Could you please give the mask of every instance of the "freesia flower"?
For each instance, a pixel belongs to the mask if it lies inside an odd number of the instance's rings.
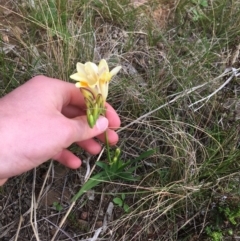
[[[108,95],[108,90],[109,82],[111,81],[112,77],[116,75],[120,70],[122,66],[117,66],[110,71],[107,63],[105,59],[102,59],[97,67],[96,63],[89,62],[84,63],[86,64],[78,63],[76,64],[77,72],[69,77],[77,82],[75,87],[80,88],[85,100],[87,107],[87,112],[88,122],[91,128],[94,126],[100,114],[105,114],[105,109],[104,105]]]
[[[82,87],[89,88],[97,97],[97,94],[101,94],[104,101],[105,102],[107,98],[108,92],[108,86],[111,79],[114,76],[120,71],[121,67],[122,66],[118,66],[114,68],[110,71],[107,63],[105,59],[102,59],[99,64],[98,67],[95,63],[89,62],[84,63],[86,64],[78,63],[76,64],[77,72],[69,77],[77,82],[75,87],[82,88]]]
[[[107,63],[105,59],[102,59],[99,64],[98,69],[99,77],[99,81],[100,91],[103,97],[103,98],[105,102],[108,95],[108,86],[111,79],[114,76],[119,72],[122,67],[120,66],[118,66],[114,68],[109,72],[109,68]]]

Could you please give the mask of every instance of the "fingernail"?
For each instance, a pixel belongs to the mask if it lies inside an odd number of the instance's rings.
[[[108,127],[108,122],[107,118],[100,116],[97,121],[96,124],[96,125],[98,129],[98,130],[103,131],[105,131]]]

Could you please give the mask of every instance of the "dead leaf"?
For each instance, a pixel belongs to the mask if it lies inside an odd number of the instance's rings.
[[[23,33],[23,30],[18,27],[19,26],[14,26],[12,29],[13,33],[18,36],[20,37]]]
[[[4,34],[2,34],[2,38],[3,42],[8,43],[9,43],[9,40],[8,35]]]

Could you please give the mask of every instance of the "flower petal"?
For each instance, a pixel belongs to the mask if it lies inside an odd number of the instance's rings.
[[[89,62],[88,61],[85,65],[85,72],[87,76],[87,80],[89,84],[89,85],[93,86],[91,85],[96,85],[99,80],[98,75],[98,68],[96,64]]]
[[[105,72],[109,72],[109,68],[107,63],[105,59],[103,59],[99,62],[98,69],[99,75],[100,75]]]
[[[120,70],[122,66],[118,66],[109,71],[109,67],[108,64],[105,59],[101,59],[98,65],[98,67],[95,63],[89,62],[84,63],[86,64],[78,63],[77,63],[76,67],[78,72],[70,76],[70,78],[76,81],[77,81],[76,86],[77,87],[84,90],[85,89],[88,93],[88,90],[92,92],[94,99],[92,98],[88,98],[85,93],[85,101],[88,101],[88,109],[91,113],[90,117],[93,116],[97,117],[96,116],[96,110],[90,111],[95,108],[94,105],[98,109],[104,107],[99,107],[100,105],[103,106],[105,101],[106,101],[108,93],[108,89],[109,83],[112,77],[116,75]],[[97,99],[102,98],[101,102]]]
[[[123,67],[120,66],[118,66],[114,68],[110,71],[111,75],[112,76],[116,75],[121,69]]]
[[[85,65],[81,63],[78,62],[76,66],[77,72],[81,74],[85,74]]]
[[[87,83],[82,81],[83,82],[78,82],[74,85],[78,88],[80,88],[85,87],[83,88],[89,87]]]
[[[93,73],[97,74],[98,72],[98,68],[96,64],[91,62],[87,62],[84,67],[84,69],[87,75],[88,74]]]
[[[70,78],[76,81],[80,81],[83,79],[80,77],[83,77],[78,74],[80,73],[76,73],[72,75],[71,74]]]
[[[103,73],[100,77],[100,82],[99,80],[100,84],[108,82],[111,80],[112,76],[110,72],[107,72]]]
[[[108,91],[109,81],[105,81],[107,82],[101,82],[100,84],[100,88],[101,94],[105,103],[106,100],[108,95]]]
[[[81,88],[82,87],[80,82],[78,82],[74,85],[78,88]]]

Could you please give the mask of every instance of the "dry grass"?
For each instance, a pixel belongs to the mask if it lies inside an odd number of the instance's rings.
[[[69,75],[74,72],[76,62],[92,61],[97,62],[102,58],[107,59],[111,67],[120,64],[124,67],[122,73],[111,83],[109,101],[117,110],[123,123],[119,131],[120,141],[118,145],[122,151],[122,158],[126,160],[133,159],[148,149],[154,149],[155,153],[152,157],[144,160],[134,174],[140,178],[140,182],[128,183],[122,181],[105,183],[94,189],[95,199],[90,201],[87,194],[78,200],[54,240],[214,240],[214,233],[221,233],[225,240],[239,236],[239,224],[232,224],[229,217],[221,211],[229,207],[232,215],[238,220],[237,212],[239,208],[239,120],[240,116],[239,103],[240,90],[239,79],[239,2],[235,1],[146,1],[143,5],[136,7],[126,0],[116,1],[76,1],[39,1],[4,1],[0,5],[2,23],[0,31],[2,38],[0,45],[0,83],[2,96],[38,73],[69,81]],[[9,181],[0,191],[0,240],[50,240],[59,226],[61,219],[70,209],[70,200],[84,182],[85,166],[77,171],[71,171],[51,162],[40,167],[34,172],[30,172]],[[106,232],[95,239],[98,229],[102,226],[107,208],[114,198],[122,193],[126,194],[125,202],[130,206],[130,212],[125,214],[122,208],[114,206],[113,213]],[[224,73],[227,67],[235,68],[235,77],[231,71]],[[72,146],[73,151],[79,155],[86,154]],[[61,206],[63,210],[57,210],[56,202]],[[210,228],[211,232],[206,232],[206,227]],[[105,154],[99,157],[104,160]]]

